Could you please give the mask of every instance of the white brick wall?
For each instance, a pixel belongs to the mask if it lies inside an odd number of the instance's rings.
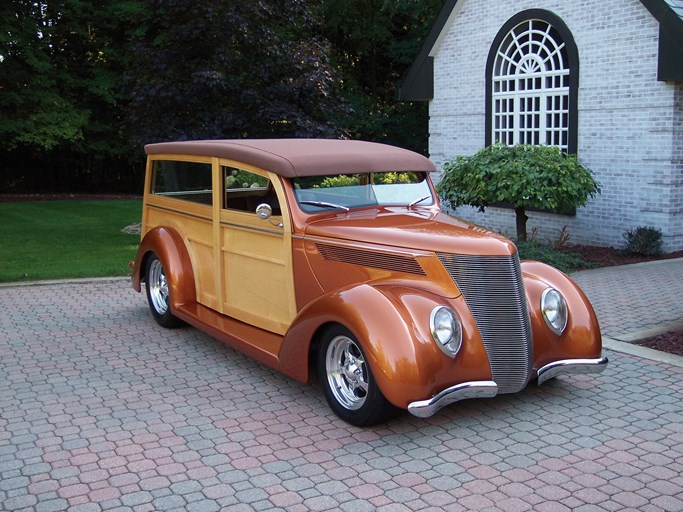
[[[578,48],[580,64],[579,97],[578,155],[581,161],[593,170],[603,187],[602,194],[578,211],[575,217],[536,213],[529,214],[528,231],[537,228],[541,237],[555,240],[566,225],[572,242],[618,246],[622,244],[624,231],[638,226],[653,225],[662,229],[666,251],[683,249],[683,83],[657,82],[658,23],[638,0],[573,1],[549,0],[502,2],[495,0],[460,0],[458,13],[435,54],[434,98],[430,105],[430,155],[438,165],[456,155],[471,155],[485,145],[485,66],[491,44],[503,24],[519,11],[535,8],[547,9],[562,19],[572,33]],[[514,211],[492,208],[483,213],[469,207],[457,209],[457,215],[514,236],[515,230]]]

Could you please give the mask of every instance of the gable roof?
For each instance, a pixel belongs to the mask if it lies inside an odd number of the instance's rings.
[[[658,79],[663,81],[674,80],[683,80],[683,0],[641,0],[641,2],[658,21],[660,26],[659,33]]]
[[[145,146],[145,152],[149,155],[161,154],[172,155],[189,155],[225,158],[271,171],[279,175],[290,178],[305,176],[328,175],[367,172],[421,171],[430,172],[435,170],[434,164],[425,157],[415,152],[393,146],[377,143],[353,140],[317,139],[239,139],[237,140],[203,140],[168,142],[149,144]]]
[[[659,23],[658,81],[678,80],[683,80],[683,0],[639,0]],[[422,46],[420,51],[405,76],[402,84],[398,92],[398,99],[406,101],[427,101],[433,99],[433,58],[430,54],[435,45],[440,38],[447,23],[457,5],[461,0],[447,0],[444,4]]]

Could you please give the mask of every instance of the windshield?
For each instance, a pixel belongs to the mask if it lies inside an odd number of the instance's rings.
[[[302,177],[293,179],[297,199],[302,210],[308,213],[317,213],[324,210],[335,209],[347,210],[353,208],[382,205],[387,206],[426,206],[435,204],[425,173],[403,172],[387,172],[385,173],[363,173],[347,175]]]

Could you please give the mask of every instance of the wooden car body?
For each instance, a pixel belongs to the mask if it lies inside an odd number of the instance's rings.
[[[608,363],[601,353],[601,336],[596,316],[587,298],[569,277],[546,264],[518,260],[516,245],[498,234],[442,213],[429,174],[435,167],[425,157],[397,148],[362,141],[301,140],[197,141],[146,145],[148,155],[140,246],[133,268],[133,286],[138,292],[147,277],[150,258],[156,257],[163,267],[169,315],[181,319],[299,381],[308,382],[320,338],[333,326],[343,327],[362,348],[363,359],[386,402],[419,416],[428,416],[456,400],[521,391],[533,378],[541,382],[562,373],[600,372]],[[342,197],[332,189],[304,188],[318,177],[370,176],[399,171],[411,173],[411,186],[425,196],[398,204],[378,204],[334,208],[301,198]],[[445,353],[435,339],[432,315],[441,307],[446,307],[460,323],[461,339],[456,355]],[[540,307],[547,289],[556,290],[563,297],[567,320],[560,332],[550,327]],[[345,420],[361,424],[372,423],[366,418],[356,421],[351,410]],[[183,175],[201,172],[201,180]]]

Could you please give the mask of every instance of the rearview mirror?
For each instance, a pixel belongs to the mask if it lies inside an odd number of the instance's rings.
[[[258,218],[265,220],[269,219],[272,215],[272,209],[270,205],[266,203],[262,203],[257,206],[257,207],[255,212]]]

